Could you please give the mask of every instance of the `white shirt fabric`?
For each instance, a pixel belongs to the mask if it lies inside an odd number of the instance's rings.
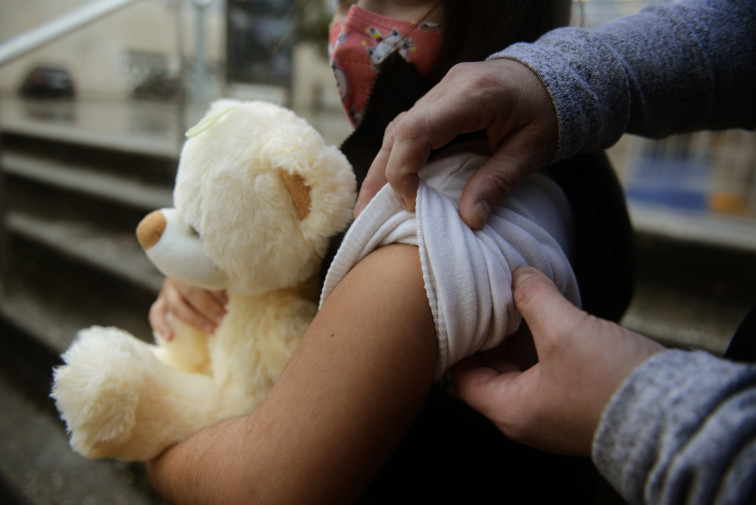
[[[479,142],[458,145],[432,160],[421,172],[415,212],[405,211],[391,188],[387,185],[381,189],[350,227],[328,271],[321,296],[321,305],[352,266],[378,247],[394,243],[418,245],[426,293],[434,320],[438,345],[437,378],[460,360],[482,350],[493,348],[519,327],[520,318],[513,301],[511,286],[513,270],[525,265],[534,266],[550,277],[565,296],[576,305],[581,304],[577,281],[570,265],[573,235],[572,215],[569,204],[561,189],[549,178],[541,174],[533,174],[515,189],[500,208],[493,213],[483,230],[473,231],[461,219],[457,210],[462,190],[472,173],[488,158]]]

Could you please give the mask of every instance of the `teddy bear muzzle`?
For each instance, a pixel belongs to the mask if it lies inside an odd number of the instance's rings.
[[[164,213],[160,210],[155,210],[143,218],[138,225],[136,232],[137,237],[140,244],[145,251],[149,249],[159,241],[167,225],[167,221]]]
[[[203,239],[195,228],[185,222],[176,208],[163,208],[147,215],[137,226],[136,235],[147,256],[156,268],[166,276],[176,278],[197,286],[214,290],[226,288],[228,279],[222,268],[218,267],[206,254]]]

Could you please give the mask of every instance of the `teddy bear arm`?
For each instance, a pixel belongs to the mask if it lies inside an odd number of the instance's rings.
[[[173,330],[174,337],[169,341],[155,331],[156,346],[155,351],[156,357],[165,364],[182,371],[193,373],[209,374],[210,360],[207,343],[208,335],[204,332],[184,322],[169,312],[167,316],[168,322]]]

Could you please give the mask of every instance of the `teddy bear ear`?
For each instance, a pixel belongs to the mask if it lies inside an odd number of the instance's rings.
[[[311,199],[310,192],[311,188],[307,186],[303,178],[298,174],[293,174],[282,168],[279,168],[278,171],[287,187],[299,216],[300,220],[304,220],[309,215],[311,206]]]

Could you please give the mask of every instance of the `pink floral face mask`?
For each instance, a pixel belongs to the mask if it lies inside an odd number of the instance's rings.
[[[407,61],[413,64],[419,73],[424,76],[431,71],[439,52],[442,41],[442,32],[439,24],[424,22],[408,22],[382,16],[352,4],[343,20],[332,24],[329,36],[329,50],[331,65],[345,110],[353,125],[357,126],[362,118],[370,92],[379,72],[381,63],[390,55],[397,52]]]

